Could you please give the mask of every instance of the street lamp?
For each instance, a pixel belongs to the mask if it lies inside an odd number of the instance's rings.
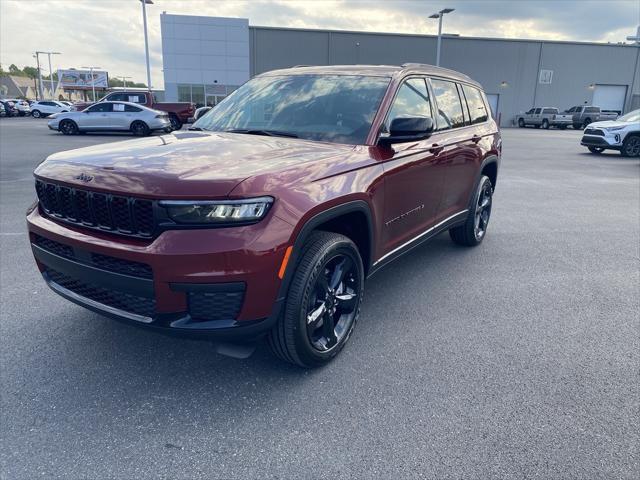
[[[456,9],[449,8],[445,8],[437,13],[431,14],[428,18],[439,19],[438,35],[437,40],[437,47],[436,66],[440,66],[441,46],[442,32],[443,16],[454,11]]]
[[[88,67],[82,67],[80,68],[89,69],[90,71],[90,75],[92,87],[92,99],[95,103],[96,100],[95,85],[95,80],[93,76],[93,70],[101,68],[102,67],[96,66],[90,66]]]
[[[50,90],[52,99],[54,99],[53,75],[51,64],[51,55],[58,55],[62,54],[60,52],[42,51],[35,51],[37,57],[40,54],[46,54],[48,55],[48,59],[50,76]],[[39,66],[39,62],[38,60],[38,64]],[[42,82],[41,78],[40,79]]]
[[[153,0],[138,0],[142,3],[143,21],[144,32],[145,48],[146,59],[147,81],[147,85],[150,92],[151,89],[150,65],[149,58],[148,37],[147,28],[146,5],[149,4],[153,4]]]

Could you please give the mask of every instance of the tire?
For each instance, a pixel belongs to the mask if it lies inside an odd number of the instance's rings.
[[[524,119],[520,118],[518,120],[518,124],[519,128],[524,128],[525,126],[525,124]]]
[[[305,245],[292,277],[284,307],[276,324],[267,337],[268,344],[275,355],[285,361],[306,368],[318,367],[327,364],[339,353],[348,340],[358,319],[364,288],[364,270],[362,260],[356,245],[348,238],[340,234],[321,231],[317,231],[312,233]]]
[[[168,134],[172,132],[174,130],[170,127],[166,127],[168,128],[163,129],[164,133],[167,133]]]
[[[626,157],[635,157],[640,156],[640,135],[634,134],[636,135],[627,135],[623,143],[621,150],[621,154]]]
[[[145,122],[138,120],[136,120],[131,124],[130,129],[132,133],[136,136],[147,136],[151,133],[149,128],[147,124]]]
[[[35,118],[40,118],[41,116],[41,112],[38,110],[33,110],[31,113],[32,117]]]
[[[61,132],[65,135],[75,135],[79,133],[79,129],[77,125],[74,121],[70,120],[63,120],[59,125],[58,130]]]
[[[487,176],[482,176],[479,182],[474,195],[473,206],[469,211],[465,223],[449,230],[450,237],[454,243],[465,246],[476,246],[480,244],[486,236],[486,232],[490,218],[492,202],[493,187],[490,180]]]
[[[549,129],[549,123],[547,119],[543,119],[542,124],[542,128],[545,129]]]
[[[597,154],[601,154],[605,149],[602,147],[588,147],[588,150],[592,153]]]
[[[583,129],[588,127],[588,125],[592,123],[591,119],[590,118],[586,118],[583,123],[582,126]]]
[[[183,124],[175,114],[171,114],[170,117],[171,126],[173,130],[179,130],[182,128]]]
[[[572,124],[573,129],[577,130],[581,130],[582,128],[580,124],[579,124],[573,123],[575,124]]]

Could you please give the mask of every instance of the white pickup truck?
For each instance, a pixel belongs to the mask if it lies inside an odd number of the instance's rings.
[[[634,157],[640,156],[640,109],[628,113],[616,120],[609,120],[592,123],[585,129],[581,141],[581,145],[586,146],[590,152],[597,154],[601,153],[606,149],[619,150],[623,156]]]
[[[552,126],[563,129],[572,124],[572,115],[568,114],[560,114],[558,108],[552,107],[542,107],[538,108],[534,107],[528,111],[516,117],[516,121],[519,127],[523,128],[528,125],[532,125],[536,128],[542,128],[547,129]]]

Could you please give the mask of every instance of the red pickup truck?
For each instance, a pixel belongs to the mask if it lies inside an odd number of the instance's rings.
[[[172,103],[164,102],[160,103],[156,102],[155,97],[151,92],[143,90],[118,90],[110,93],[98,101],[125,101],[139,104],[156,110],[168,112],[172,127],[175,131],[181,129],[183,124],[193,117],[195,112],[195,104],[187,102],[178,102]],[[72,108],[79,111],[83,110],[96,102],[79,102],[74,104]]]

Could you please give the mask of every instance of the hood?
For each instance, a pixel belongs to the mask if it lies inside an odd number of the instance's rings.
[[[629,122],[618,121],[614,120],[607,120],[605,121],[600,121],[589,124],[587,128],[597,128],[618,127],[623,127],[628,126]]]
[[[313,142],[304,140],[241,134],[187,131],[135,140],[111,143],[56,153],[47,158],[34,172],[36,177],[87,189],[158,198],[211,198],[227,196],[239,183],[251,176],[281,171],[303,163],[327,159],[338,154],[353,150],[352,146]]]

